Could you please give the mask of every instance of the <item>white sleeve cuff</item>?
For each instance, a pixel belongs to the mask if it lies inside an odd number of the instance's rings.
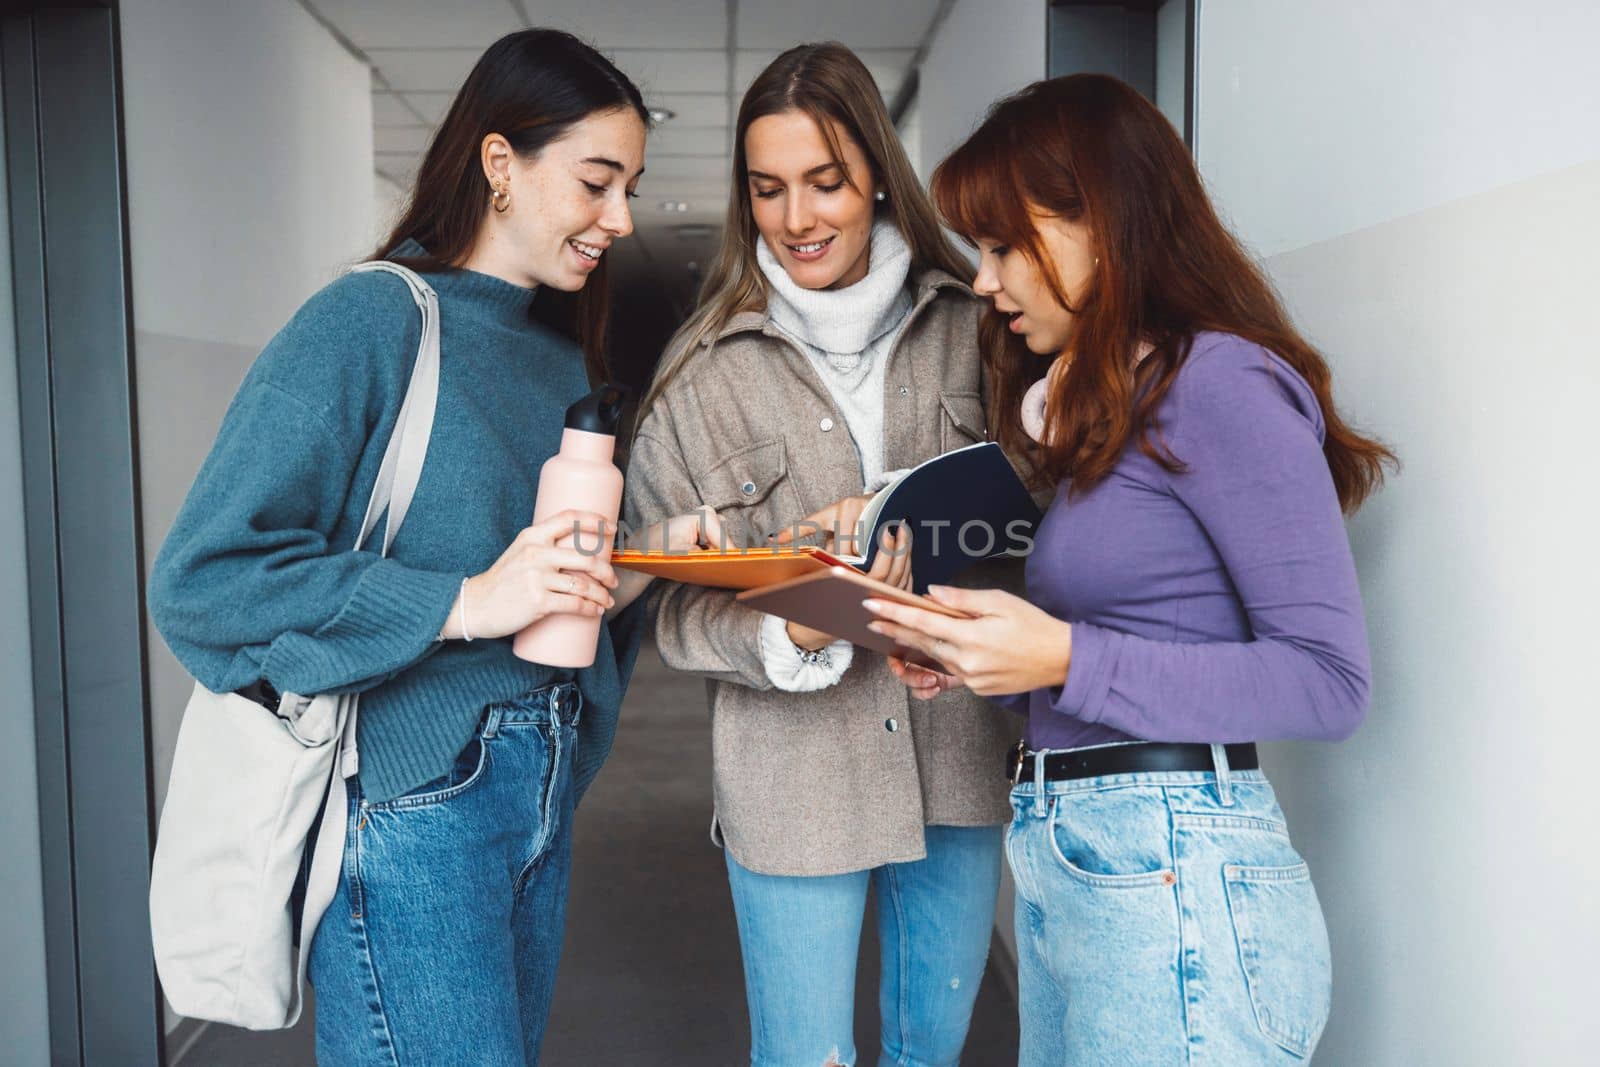
[[[796,646],[788,636],[786,620],[769,614],[764,616],[760,629],[760,650],[768,678],[777,689],[789,692],[811,692],[827,688],[837,683],[850,666],[853,656],[853,644],[844,640],[837,640],[820,650],[811,653]]]
[[[864,491],[869,494],[874,494],[880,491],[899,478],[909,473],[912,468],[904,468],[900,469],[882,472],[865,487]]]

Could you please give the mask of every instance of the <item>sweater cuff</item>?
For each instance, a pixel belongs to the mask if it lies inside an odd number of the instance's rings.
[[[336,616],[310,636],[290,634],[274,642],[264,664],[264,677],[299,679],[306,694],[320,693],[387,676],[414,663],[430,651],[457,598],[463,575],[414,569],[387,558],[376,558],[359,579],[352,594]]]
[[[1103,628],[1075,621],[1071,626],[1071,659],[1065,684],[1047,691],[1052,709],[1087,723],[1098,722],[1109,691],[1112,671],[1116,656],[1112,642],[1115,635]]]
[[[759,634],[761,656],[769,679],[776,688],[788,692],[811,692],[827,688],[837,683],[848,669],[853,659],[853,644],[844,640],[836,640],[817,652],[809,652],[796,646],[788,636],[786,620],[768,613],[762,617]]]
[[[880,474],[864,487],[864,493],[874,494],[885,488],[899,478],[909,473],[914,468],[901,468],[901,469],[885,471]]]

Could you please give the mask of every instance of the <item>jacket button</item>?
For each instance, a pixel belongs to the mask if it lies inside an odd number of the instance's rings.
[[[898,720],[892,717],[886,720],[885,725],[886,730],[890,732],[896,732],[898,729]]]
[[[834,425],[833,419],[826,417],[820,421],[820,429],[825,432],[831,431]]]
[[[756,491],[756,485],[751,481],[747,481],[741,486],[742,492],[746,495],[753,495]]]
[[[903,397],[908,396],[910,392],[909,387],[903,385],[899,387],[899,395]]]

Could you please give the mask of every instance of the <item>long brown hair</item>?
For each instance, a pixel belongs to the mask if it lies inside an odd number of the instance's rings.
[[[425,153],[402,216],[370,258],[390,258],[418,271],[439,271],[458,266],[467,258],[490,204],[490,189],[479,160],[482,142],[491,132],[503,135],[521,158],[532,158],[588,116],[614,110],[633,110],[648,127],[651,121],[638,87],[605,57],[574,36],[557,30],[531,29],[505,35],[487,49],[467,77]],[[577,295],[557,293],[543,286],[535,302],[534,316],[566,330],[583,348],[591,380],[603,380],[605,335],[609,306],[608,261],[603,258]],[[426,249],[424,256],[398,257],[392,253],[410,238]]]
[[[900,141],[873,77],[853,51],[837,41],[799,45],[781,54],[755,78],[743,97],[734,130],[731,192],[719,250],[702,286],[696,310],[672,337],[640,409],[640,420],[698,349],[716,335],[736,313],[766,308],[767,286],[755,253],[760,237],[754,222],[745,149],[745,135],[756,119],[797,109],[813,119],[851,187],[859,191],[858,176],[848,174],[833,123],[860,148],[871,166],[876,184],[888,195],[877,208],[878,216],[892,219],[909,245],[913,271],[937,268],[963,281],[970,281],[974,271],[944,233]]]
[[[1077,315],[1070,365],[1051,386],[1044,446],[1034,447],[1014,414],[1026,389],[1044,374],[1048,361],[1029,352],[992,307],[981,326],[993,376],[992,422],[1001,442],[1035,458],[1043,475],[1082,491],[1111,471],[1132,436],[1144,453],[1174,472],[1183,466],[1158,438],[1153,418],[1201,331],[1229,332],[1256,343],[1284,360],[1310,384],[1327,426],[1323,449],[1342,508],[1351,513],[1378,487],[1395,456],[1387,447],[1352,430],[1333,403],[1330,371],[1324,359],[1296,330],[1264,273],[1217,217],[1188,149],[1165,117],[1140,93],[1111,76],[1083,74],[1037,82],[996,104],[976,132],[937,167],[931,187],[938,209],[957,233],[1009,245],[1035,265],[1058,301]],[[1079,307],[1071,306],[1029,211],[1086,223],[1098,261]],[[1155,347],[1142,363],[1135,358],[1141,342]]]

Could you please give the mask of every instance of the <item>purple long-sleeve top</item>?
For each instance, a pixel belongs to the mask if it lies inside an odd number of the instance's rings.
[[[1025,574],[1029,600],[1072,625],[1071,666],[1064,686],[1019,695],[1004,702],[1028,714],[1027,741],[1032,748],[1066,748],[1131,739],[1217,743],[1289,738],[1338,740],[1351,734],[1365,714],[1370,680],[1369,651],[1353,558],[1322,446],[1325,429],[1319,405],[1304,378],[1271,352],[1231,334],[1201,333],[1156,414],[1161,435],[1185,470],[1170,473],[1130,443],[1106,479],[1076,496],[1061,486],[1042,523]]]

